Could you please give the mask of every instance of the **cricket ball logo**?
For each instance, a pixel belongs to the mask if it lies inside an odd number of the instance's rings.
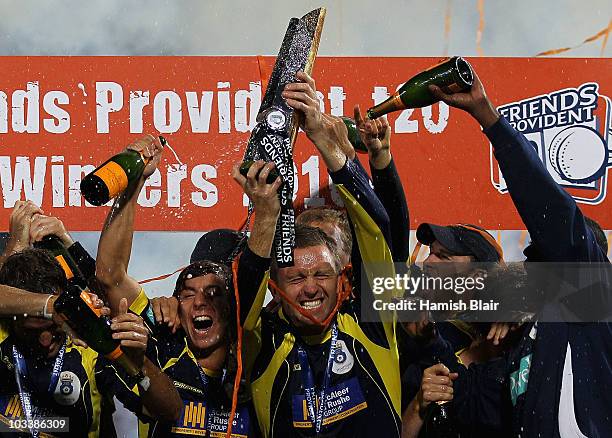
[[[606,195],[608,168],[612,166],[612,153],[609,143],[609,138],[612,125],[610,118],[611,102],[609,98],[598,93],[599,85],[595,83],[586,83],[576,88],[569,88],[500,106],[498,110],[516,130],[524,134],[555,181],[565,188],[576,201],[587,204],[597,204],[603,201]],[[501,193],[507,193],[507,186],[493,155],[493,150],[491,146],[491,180],[494,187]]]

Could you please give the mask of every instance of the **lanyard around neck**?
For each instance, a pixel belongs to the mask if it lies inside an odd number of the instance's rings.
[[[29,375],[26,359],[13,345],[13,356],[15,363],[15,374],[21,403],[23,412],[29,425],[32,424],[32,419],[38,413],[36,407],[32,405],[31,388],[29,388]],[[52,394],[54,391],[60,376],[63,364],[66,347],[65,342],[58,353],[53,366],[48,392]],[[39,436],[38,430],[30,428],[30,432],[34,438]]]
[[[330,348],[326,370],[324,376],[323,384],[319,393],[319,403],[317,407],[316,402],[316,393],[314,380],[314,376],[309,363],[307,354],[303,347],[298,345],[297,350],[300,363],[305,390],[305,395],[308,411],[311,417],[315,427],[316,433],[320,432],[322,426],[324,413],[325,401],[325,394],[330,383],[332,370],[335,357],[336,347],[338,336],[338,328],[336,323],[332,323]]]

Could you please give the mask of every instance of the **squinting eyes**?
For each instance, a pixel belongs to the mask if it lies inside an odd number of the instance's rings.
[[[210,298],[214,298],[223,296],[223,291],[219,288],[209,288],[204,291],[203,290],[204,295]],[[188,301],[192,300],[195,296],[197,294],[193,293],[189,293],[191,294],[180,295],[179,297],[179,301],[182,302]]]
[[[313,277],[318,280],[326,280],[331,278],[336,275],[335,274],[329,273],[317,273],[313,275]],[[303,282],[309,277],[299,276],[301,277],[296,277],[288,278],[287,281],[290,284],[298,284]]]

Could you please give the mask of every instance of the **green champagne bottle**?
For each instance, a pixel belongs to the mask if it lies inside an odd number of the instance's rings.
[[[366,145],[362,141],[355,121],[351,117],[342,116],[341,118],[345,124],[347,128],[348,132],[348,138],[350,142],[356,151],[362,153],[367,153],[368,151]]]
[[[248,172],[250,168],[254,162],[253,160],[246,160],[241,163],[239,170],[240,174],[246,177]],[[278,172],[275,168],[270,171],[266,180],[267,185],[268,184],[272,184],[279,176]]]
[[[149,159],[144,158],[139,152],[131,150],[126,150],[112,157],[89,174],[81,181],[80,188],[82,194],[89,203],[96,206],[100,206],[105,204],[123,192],[128,186],[128,184],[140,178]],[[166,145],[165,137],[159,136],[162,146]]]
[[[470,89],[473,83],[474,76],[470,64],[464,59],[460,57],[452,57],[416,75],[409,80],[395,93],[386,100],[380,104],[368,109],[367,114],[370,119],[375,119],[391,112],[409,108],[423,107],[434,103],[439,100],[431,94],[428,88],[429,85],[435,85],[441,88],[445,93],[450,94]]]
[[[76,262],[65,247],[59,237],[55,235],[46,235],[41,241],[33,243],[35,248],[43,249],[49,251],[58,262],[64,271],[67,279],[70,283],[74,283],[83,289],[87,287],[87,282]]]
[[[120,342],[112,337],[111,322],[106,316],[102,315],[100,309],[95,308],[89,294],[76,285],[69,284],[66,290],[60,294],[54,304],[54,309],[66,322],[91,348],[107,358],[118,363],[132,376],[138,376],[142,373],[138,368],[125,354],[121,349]]]
[[[424,421],[422,431],[426,437],[437,438],[461,438],[461,434],[456,420],[456,412],[452,401],[437,401],[428,405],[424,414]],[[441,364],[442,362],[441,358],[434,353],[433,362]],[[436,329],[436,323],[431,321],[429,328],[434,333]]]

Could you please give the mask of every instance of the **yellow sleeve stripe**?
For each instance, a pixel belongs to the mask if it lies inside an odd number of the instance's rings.
[[[139,294],[135,300],[132,303],[128,309],[138,315],[142,313],[149,303],[149,300],[143,288],[141,287]]]
[[[385,268],[390,273],[395,273],[393,263],[392,255],[382,232],[378,226],[358,202],[342,184],[336,186],[344,202],[345,207],[354,226],[357,239],[362,260],[366,269],[376,267],[377,272]],[[371,276],[374,272],[367,272],[369,281],[371,282]],[[374,266],[374,264],[382,266]]]
[[[275,413],[271,413],[271,403],[272,389],[279,370],[292,350],[295,340],[293,334],[287,333],[284,337],[283,341],[273,355],[267,367],[262,375],[257,379],[251,383],[251,392],[253,396],[253,403],[256,411],[257,417],[263,436],[270,436],[271,418]]]
[[[243,325],[243,329],[247,331],[252,331],[257,327],[259,318],[265,299],[269,277],[269,271],[266,272],[259,286],[257,294],[253,303],[250,309],[246,319]]]
[[[9,336],[8,323],[5,321],[0,321],[0,343],[4,342],[8,337]]]
[[[374,364],[378,373],[383,381],[384,388],[380,389],[387,392],[396,413],[401,417],[401,379],[399,367],[399,356],[397,346],[394,342],[388,349],[380,346],[372,342],[367,336],[354,318],[350,314],[338,313],[338,327],[340,331],[348,334],[363,345]]]
[[[184,354],[187,354],[193,361],[197,363],[197,361],[195,357],[189,348],[187,344],[187,340],[185,338],[185,345],[179,356],[171,358],[167,362],[162,368],[161,370],[164,371],[178,362]]]
[[[354,228],[365,273],[371,288],[376,277],[395,278],[395,270],[392,255],[389,247],[382,232],[378,226],[361,205],[343,185],[339,184],[337,188]],[[381,316],[390,346],[395,344],[395,314],[391,313],[390,317]],[[387,302],[391,302],[393,298],[403,296],[403,291],[399,289],[385,291],[377,297]],[[384,323],[390,319],[391,322]]]
[[[81,363],[87,375],[87,382],[84,383],[81,390],[84,391],[89,391],[92,407],[92,412],[87,414],[91,416],[92,422],[88,436],[98,436],[100,426],[101,404],[101,395],[98,388],[95,373],[96,364],[100,357],[97,352],[90,348],[86,348],[69,343],[66,349],[66,353],[76,350],[81,355]]]
[[[254,367],[255,362],[261,350],[261,319],[258,319],[256,327],[252,330],[243,332],[243,345],[242,349],[243,369],[248,382],[250,382],[250,377]]]

